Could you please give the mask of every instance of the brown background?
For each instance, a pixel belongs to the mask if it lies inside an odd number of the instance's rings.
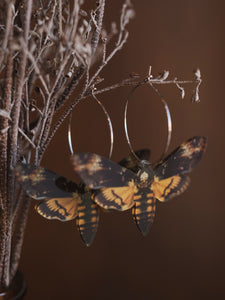
[[[158,203],[155,221],[148,236],[143,238],[133,222],[130,211],[122,213],[102,213],[98,232],[92,246],[88,249],[81,241],[74,222],[62,223],[43,219],[32,210],[25,239],[21,268],[28,284],[28,291],[26,299],[192,299],[225,299],[225,248],[224,145],[224,111],[225,107],[224,90],[224,11],[225,5],[223,0],[155,1],[143,0],[134,2],[136,17],[129,27],[130,36],[129,41],[119,55],[113,59],[104,72],[105,84],[111,84],[127,77],[130,72],[134,71],[145,76],[149,65],[153,65],[153,74],[169,68],[172,77],[191,79],[194,67],[200,67],[204,81],[201,87],[201,102],[198,106],[189,102],[192,86],[187,86],[185,100],[180,100],[178,90],[173,86],[159,88],[166,97],[171,109],[174,129],[170,151],[182,142],[195,135],[204,135],[209,137],[209,146],[202,162],[191,176],[192,184],[184,194],[165,204]],[[136,93],[129,107],[129,130],[135,149],[151,147],[153,161],[159,157],[165,141],[166,125],[161,105],[150,88],[144,87]],[[107,156],[109,145],[108,129],[101,111],[91,98],[80,104],[74,114],[74,140],[78,151],[91,151]],[[127,155],[128,149],[123,130],[123,113],[125,98],[130,89],[123,88],[119,90],[105,94],[101,98],[112,118],[115,132],[115,145],[112,159],[116,161]],[[58,132],[41,165],[70,178],[74,177],[69,161],[69,152],[66,139],[66,126]],[[106,6],[106,19],[117,20],[122,2],[117,0]]]

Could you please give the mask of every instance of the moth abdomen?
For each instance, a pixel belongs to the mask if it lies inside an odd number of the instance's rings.
[[[81,196],[81,201],[78,206],[78,210],[77,225],[82,239],[86,245],[86,246],[90,246],[94,239],[95,235],[97,231],[99,218],[98,208],[97,206],[92,200],[89,194],[91,193],[86,193],[82,195]]]
[[[145,236],[147,235],[154,220],[155,214],[156,202],[152,192],[147,193],[144,198],[143,195],[134,195],[135,205],[132,210],[133,217],[139,230]]]

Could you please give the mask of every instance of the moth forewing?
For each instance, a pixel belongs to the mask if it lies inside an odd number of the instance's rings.
[[[28,196],[36,200],[41,200],[55,198],[69,198],[73,196],[71,191],[65,189],[62,187],[66,187],[66,183],[69,183],[70,181],[63,177],[57,174],[42,167],[37,167],[33,165],[29,164],[18,164],[15,169],[15,173],[17,180],[22,187],[24,189]],[[73,188],[73,192],[78,188],[74,182]]]
[[[120,187],[127,186],[130,181],[135,178],[136,174],[126,168],[119,165],[99,155],[92,153],[79,153],[72,156],[71,158],[74,170],[78,175],[81,179],[89,188],[99,190],[97,189],[116,187]]]
[[[202,157],[205,152],[207,144],[207,138],[202,136],[196,136],[183,143],[178,147],[170,154],[160,163],[154,168],[155,175],[161,180],[179,174],[184,174],[189,173],[194,170],[202,158]]]

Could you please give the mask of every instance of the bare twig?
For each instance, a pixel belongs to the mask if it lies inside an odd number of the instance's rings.
[[[9,128],[8,121],[9,123],[9,118],[11,102],[11,98],[12,82],[13,82],[12,75],[13,64],[12,41],[12,21],[13,13],[12,15],[13,5],[11,1],[8,8],[8,13],[7,20],[8,22],[6,35],[4,43],[9,44],[9,51],[8,60],[6,66],[5,86],[3,108],[6,115],[7,115],[0,124],[1,135],[0,144],[1,153],[0,160],[1,163],[0,168],[0,183],[1,181],[0,190],[1,197],[0,220],[0,282],[2,281],[3,273],[3,266],[6,248],[7,222],[9,215],[7,208],[8,207],[7,200],[7,177],[8,173],[7,168],[7,156],[8,132],[3,129]]]
[[[95,16],[93,20],[95,25],[95,28],[92,36],[91,43],[92,55],[93,57],[95,53],[98,45],[100,33],[101,33],[103,19],[104,13],[105,4],[105,0],[100,0],[98,4],[97,10],[95,12]]]
[[[7,13],[6,22],[4,38],[1,46],[2,48],[0,52],[0,66],[1,66],[3,61],[7,46],[8,42],[9,42],[12,29],[12,27],[13,13],[15,9],[14,4],[15,1],[13,0],[9,0],[7,8]]]
[[[25,134],[21,128],[18,128],[18,130],[22,135],[29,143],[35,150],[36,148],[36,146],[30,138]]]
[[[26,197],[23,204],[22,214],[20,218],[20,223],[18,227],[18,230],[15,243],[15,247],[13,250],[13,254],[11,263],[10,274],[10,278],[13,279],[18,268],[19,263],[22,249],[23,241],[25,232],[26,222],[27,224],[28,213],[30,205],[31,202],[29,197]]]
[[[22,99],[23,86],[24,82],[25,71],[27,60],[27,53],[24,48],[24,50],[22,53],[21,62],[19,72],[20,76],[18,78],[17,88],[15,101],[14,106],[12,110],[12,118],[13,120],[11,136],[11,144],[10,167],[14,166],[16,162],[17,146],[18,128],[20,111],[20,107]],[[28,46],[28,40],[30,25],[30,21],[32,9],[32,0],[27,0],[26,3],[26,10],[24,24],[24,42],[26,46],[27,49]]]
[[[9,202],[10,200],[12,203],[13,193],[12,187],[14,186],[14,180],[11,168],[16,165],[17,154],[17,150],[19,122],[20,112],[21,105],[24,80],[25,71],[27,59],[26,51],[23,51],[21,55],[21,64],[19,70],[19,74],[17,86],[16,91],[16,95],[14,105],[12,109],[12,120],[13,120],[10,132],[10,147],[9,164],[9,168],[10,172],[8,175],[8,188]],[[8,286],[10,282],[10,276],[9,272],[10,264],[11,242],[11,225],[8,219],[9,224],[8,225],[8,230],[6,238],[6,247],[4,265],[4,272],[3,276],[5,285]],[[27,47],[28,45],[28,39],[30,27],[30,21],[32,9],[32,0],[28,0],[25,2],[25,6],[24,33],[24,40]],[[11,210],[11,205],[8,201],[8,210]]]

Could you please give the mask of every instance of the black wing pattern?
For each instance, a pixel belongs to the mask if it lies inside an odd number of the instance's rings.
[[[73,184],[65,178],[61,176],[42,167],[37,167],[33,165],[29,164],[18,164],[15,169],[15,174],[19,183],[20,183],[22,187],[26,192],[28,196],[37,200],[42,200],[48,198],[68,198],[73,196],[72,193],[78,188],[74,182]]]
[[[179,174],[183,174],[191,172],[199,163],[206,149],[207,141],[206,137],[197,136],[190,139],[182,144],[177,148],[161,163],[154,168],[155,175],[160,179],[164,179]]]
[[[127,210],[133,206],[134,204],[134,200],[135,186],[133,181],[131,182],[130,182],[128,186],[118,187],[113,187],[101,189],[95,193],[94,200],[98,205],[105,209],[122,211]]]
[[[154,197],[160,201],[165,202],[182,193],[186,190],[190,182],[189,176],[185,175],[193,170],[197,166],[201,159],[206,149],[207,141],[207,137],[193,137],[187,141],[182,144],[171,153],[164,161],[154,168],[154,174],[155,172],[154,180],[152,184],[152,189],[154,193]]]
[[[80,198],[79,197],[78,193],[74,194],[74,197],[64,198],[53,198],[48,200],[42,201],[35,206],[37,212],[42,216],[47,219],[52,220],[54,219],[62,221],[69,221],[75,219],[77,215],[77,209],[78,203],[77,198]]]
[[[154,180],[152,184],[152,188],[154,195],[154,197],[160,201],[161,202],[165,202],[171,199],[176,196],[180,195],[182,193],[186,190],[190,183],[190,177],[186,175],[178,174],[168,178],[160,180],[160,182],[156,177]]]
[[[94,189],[98,189],[110,187],[117,187],[128,186],[131,181],[135,178],[136,174],[129,170],[103,157],[93,153],[79,153],[72,156],[72,162],[74,169],[77,173],[81,179],[89,188]]]

